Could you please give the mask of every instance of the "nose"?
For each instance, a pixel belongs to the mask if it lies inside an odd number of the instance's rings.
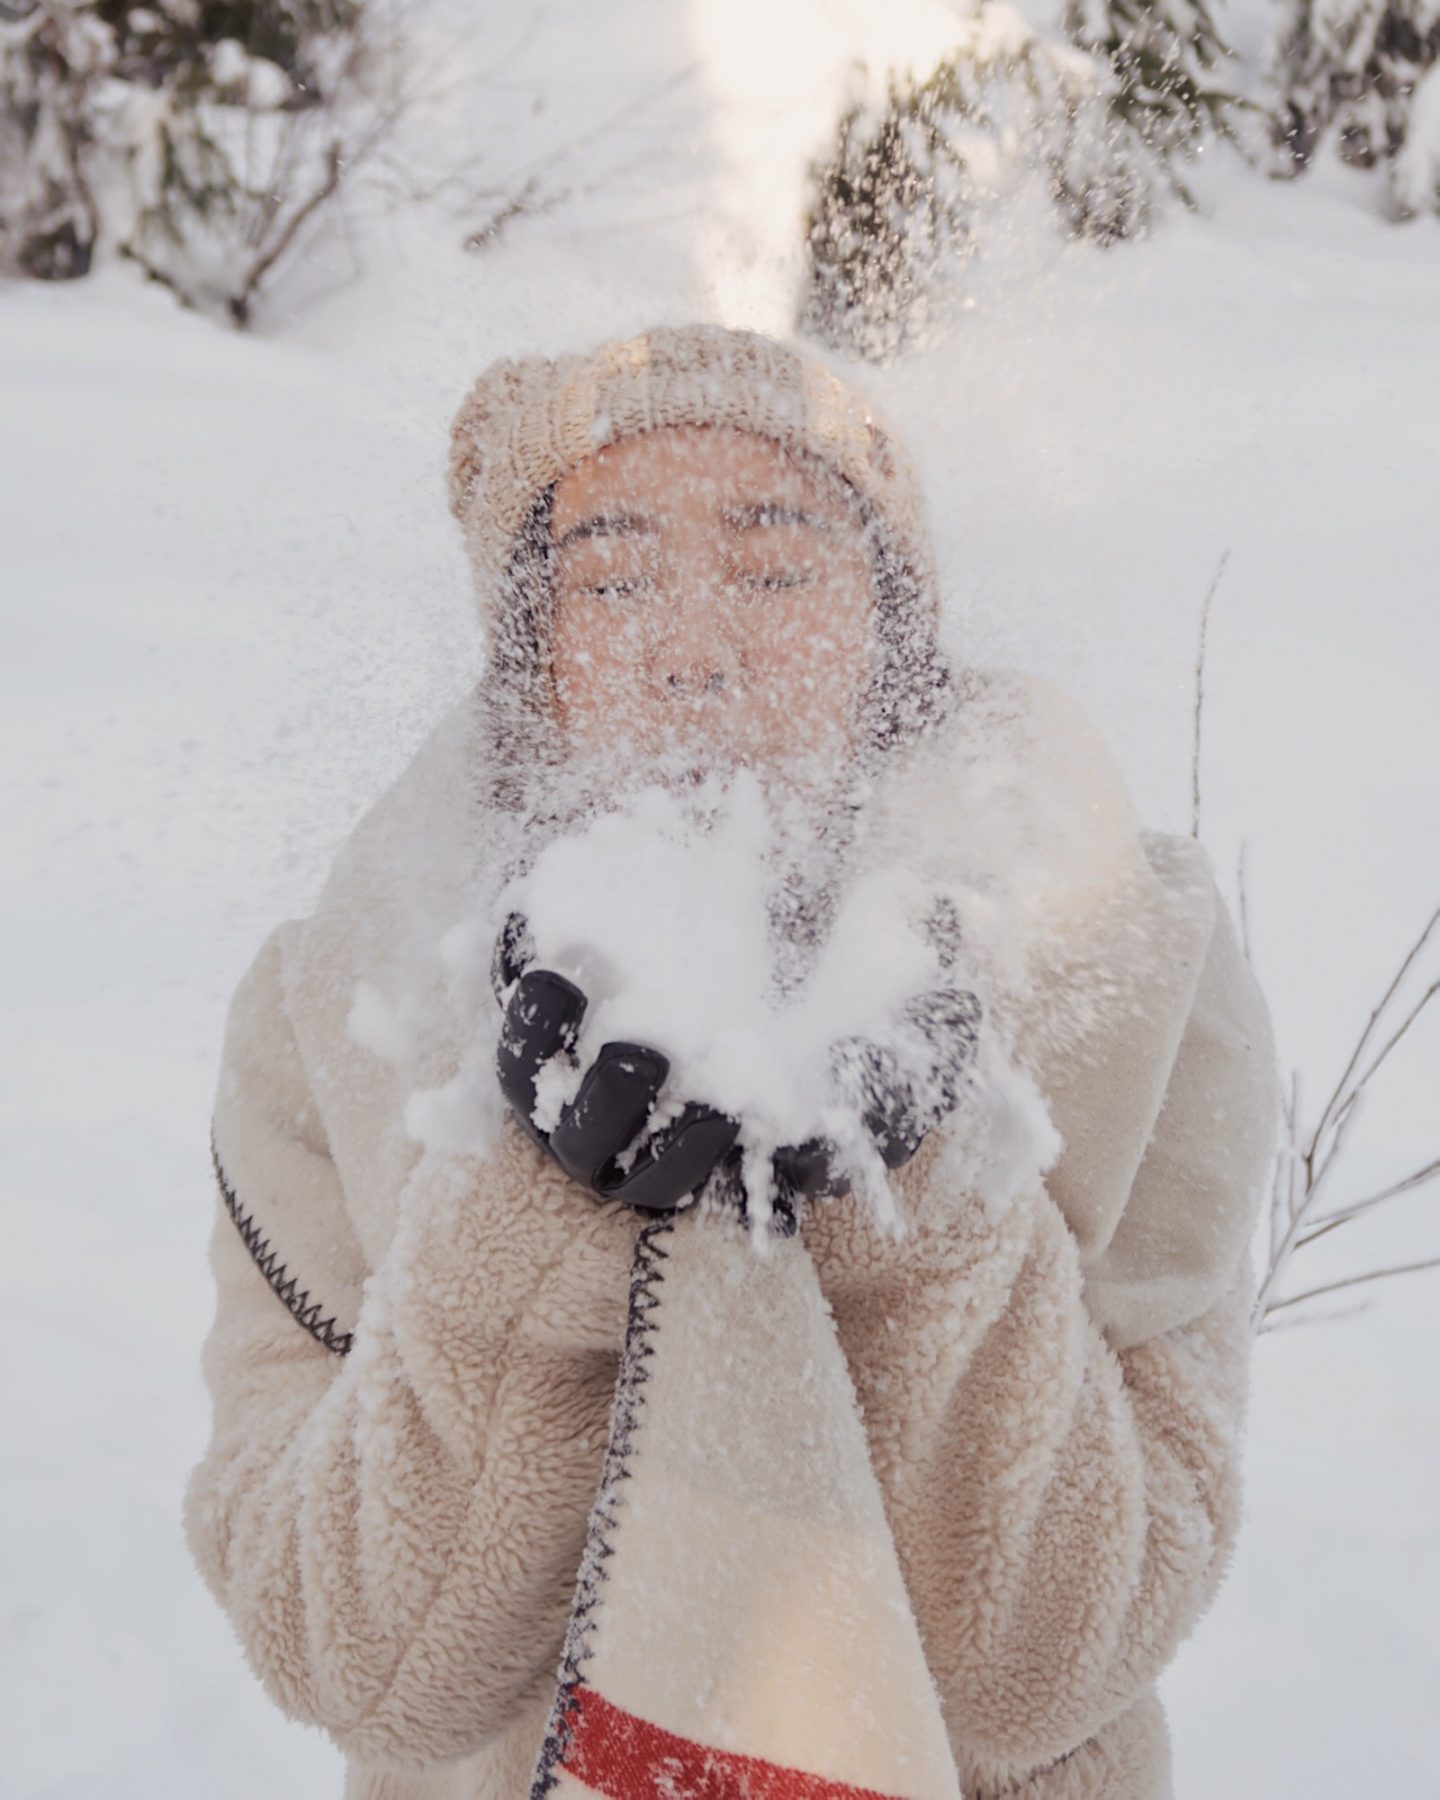
[[[675,605],[668,613],[666,625],[655,647],[651,673],[659,685],[678,698],[695,699],[724,694],[735,686],[742,668],[734,638],[725,620],[721,597],[713,593],[699,594]]]

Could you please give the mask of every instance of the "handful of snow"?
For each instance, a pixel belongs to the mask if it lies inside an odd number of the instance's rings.
[[[882,1036],[907,998],[946,982],[937,952],[916,927],[928,896],[900,869],[861,871],[851,879],[818,962],[797,994],[782,995],[775,980],[766,905],[781,845],[779,821],[754,774],[743,770],[723,786],[713,779],[687,798],[658,786],[641,791],[625,809],[601,815],[579,833],[554,840],[502,897],[503,906],[527,915],[539,965],[574,980],[590,1000],[576,1048],[578,1067],[551,1063],[538,1086],[536,1124],[551,1129],[602,1044],[613,1039],[644,1043],[666,1054],[672,1067],[653,1126],[691,1100],[702,1101],[742,1120],[742,1143],[751,1153],[801,1141],[834,1122],[830,1070],[831,1048],[845,1036]]]

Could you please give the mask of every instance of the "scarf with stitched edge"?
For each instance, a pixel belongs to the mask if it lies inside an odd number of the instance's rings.
[[[647,1225],[638,1236],[632,1270],[628,1325],[602,1478],[589,1522],[553,1705],[530,1795],[598,1795],[623,1800],[961,1800],[939,1704],[897,1558],[848,1368],[804,1239],[771,1237],[758,1250],[735,1219],[699,1207]]]

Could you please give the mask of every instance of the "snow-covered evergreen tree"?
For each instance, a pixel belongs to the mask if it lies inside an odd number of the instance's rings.
[[[1078,46],[1108,59],[1117,76],[1112,108],[1154,151],[1165,156],[1190,147],[1208,134],[1227,134],[1237,102],[1233,52],[1225,41],[1205,0],[1067,0],[1063,16],[1064,33]]]
[[[1228,55],[1201,0],[1173,0],[1161,10],[1130,0],[1074,0],[1062,35],[1041,34],[1006,0],[982,0],[960,25],[956,49],[924,78],[892,72],[879,102],[856,97],[843,114],[832,153],[812,168],[812,198],[806,225],[808,271],[800,327],[818,339],[883,361],[924,330],[939,296],[943,268],[977,249],[984,215],[1031,177],[1044,183],[1064,230],[1109,244],[1141,231],[1160,196],[1173,193],[1189,200],[1177,163],[1210,131],[1224,129],[1234,96],[1215,71]]]
[[[1440,0],[1284,0],[1272,60],[1273,75],[1281,96],[1276,120],[1275,141],[1293,168],[1306,167],[1322,140],[1332,135],[1342,159],[1358,167],[1387,164],[1392,208],[1404,216],[1440,206]]]

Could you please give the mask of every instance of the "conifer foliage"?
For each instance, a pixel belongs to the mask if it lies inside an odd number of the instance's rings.
[[[1308,166],[1323,141],[1332,138],[1343,161],[1362,168],[1384,166],[1391,209],[1400,217],[1440,209],[1440,0],[1284,0],[1273,56],[1273,75],[1280,94],[1275,123],[1275,141],[1292,172]]]
[[[1230,130],[1231,110],[1240,104],[1227,75],[1230,55],[1203,0],[1171,0],[1155,7],[1138,0],[1070,0],[1061,35],[1040,33],[1006,0],[981,0],[959,26],[955,49],[925,76],[891,70],[878,103],[865,96],[866,72],[857,70],[857,90],[841,117],[833,148],[813,165],[806,230],[807,280],[800,311],[801,328],[821,341],[883,362],[923,332],[937,309],[945,268],[980,248],[986,217],[1027,181],[1041,182],[1063,231],[1107,244],[1136,236],[1164,198],[1191,199],[1179,166],[1208,136]]]
[[[1075,45],[1107,60],[1115,75],[1111,104],[1116,117],[1136,131],[1148,148],[1163,158],[1192,148],[1208,135],[1228,135],[1238,99],[1234,56],[1204,0],[1068,0],[1063,17],[1065,36]]]

